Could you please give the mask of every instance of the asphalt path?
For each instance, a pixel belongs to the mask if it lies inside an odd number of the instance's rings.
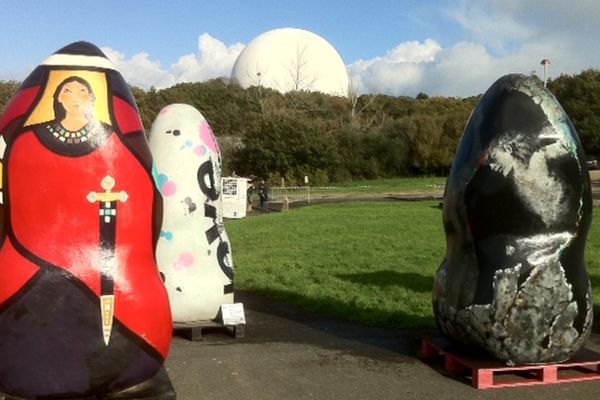
[[[252,293],[238,291],[235,300],[244,303],[247,321],[245,338],[236,339],[218,330],[206,332],[201,341],[190,341],[178,336],[174,338],[166,368],[180,400],[209,399],[213,400],[250,399],[271,400],[330,399],[407,399],[425,399],[446,400],[482,399],[501,400],[600,399],[600,380],[511,388],[475,389],[467,378],[449,375],[439,361],[425,361],[420,356],[422,339],[440,337],[437,331],[383,329],[358,325],[300,311],[284,305],[275,303]],[[391,194],[374,194],[319,197],[312,199],[312,203],[337,203],[351,201],[402,201],[441,200],[441,193],[419,195]],[[597,323],[586,346],[590,350],[600,353],[600,330]],[[593,189],[595,203],[600,197],[600,171],[593,171]],[[309,204],[291,202],[289,207],[301,207]],[[272,210],[280,211],[281,204],[273,204]],[[261,214],[254,210],[251,214]]]
[[[468,379],[447,375],[441,363],[425,361],[419,356],[422,339],[439,336],[436,331],[399,330],[368,327],[336,320],[298,310],[266,299],[248,292],[237,292],[235,300],[244,303],[247,321],[245,337],[236,339],[218,330],[204,332],[202,341],[190,341],[178,336],[174,338],[166,368],[180,400],[212,399],[260,399],[264,400],[299,399],[514,399],[600,399],[600,381],[594,381],[512,388],[474,389]],[[600,335],[596,327],[586,347],[600,353]]]

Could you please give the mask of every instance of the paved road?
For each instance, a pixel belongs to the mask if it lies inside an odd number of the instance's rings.
[[[250,293],[238,292],[237,299],[245,304],[247,323],[246,338],[237,340],[218,332],[210,333],[201,341],[193,342],[176,336],[166,366],[180,400],[212,399],[259,399],[263,400],[328,399],[508,399],[579,399],[600,399],[600,381],[521,388],[478,390],[471,387],[469,383],[446,376],[441,366],[426,364],[417,357],[421,338],[436,332],[405,331],[365,327],[320,317],[271,302]],[[600,334],[594,333],[588,345],[592,350],[600,351]]]
[[[237,293],[238,301],[245,303],[247,322],[247,338],[235,340],[225,335],[210,335],[201,342],[192,342],[175,337],[167,367],[180,400],[208,399],[262,399],[266,400],[297,399],[449,399],[537,400],[562,399],[600,399],[600,381],[583,382],[531,387],[476,390],[469,383],[447,376],[441,365],[425,363],[418,356],[422,337],[436,337],[438,332],[404,331],[364,327],[320,317],[275,304],[250,293]],[[395,195],[331,196],[313,199],[313,203],[356,201],[440,200],[441,192],[433,195]],[[589,349],[600,352],[600,330],[596,327],[587,345]],[[594,202],[600,201],[600,171],[594,171]],[[306,206],[306,203],[291,203],[290,207]]]

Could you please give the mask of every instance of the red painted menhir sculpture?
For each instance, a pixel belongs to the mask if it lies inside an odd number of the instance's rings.
[[[0,119],[0,130],[3,152],[0,266],[0,391],[12,396],[28,398],[78,398],[90,396],[110,396],[144,382],[146,392],[159,375],[171,341],[171,316],[167,295],[156,266],[154,251],[160,224],[161,199],[151,179],[152,160],[136,106],[126,83],[101,51],[90,43],[78,42],[65,47],[52,55],[31,73],[14,96]],[[166,389],[157,387],[154,398]]]

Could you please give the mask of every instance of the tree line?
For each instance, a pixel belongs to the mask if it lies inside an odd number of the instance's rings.
[[[161,90],[132,88],[145,127],[148,132],[156,115],[164,106],[174,103],[185,103],[194,106],[204,115],[218,139],[222,153],[224,174],[261,177],[277,183],[282,176],[291,184],[303,182],[306,174],[314,184],[386,177],[447,174],[464,127],[480,96],[466,98],[430,97],[423,93],[415,97],[396,97],[384,95],[359,95],[352,93],[347,97],[337,97],[309,91],[292,91],[284,94],[259,86],[245,89],[222,78],[199,83],[183,83]],[[548,82],[548,86],[568,113],[577,129],[587,154],[600,155],[600,71],[591,69],[574,76],[562,75]],[[12,81],[0,81],[0,111],[4,109],[19,83]]]

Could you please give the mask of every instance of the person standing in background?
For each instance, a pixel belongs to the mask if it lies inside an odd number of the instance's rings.
[[[259,188],[259,195],[261,208],[263,211],[267,211],[268,195],[268,187],[264,179],[262,179]]]

